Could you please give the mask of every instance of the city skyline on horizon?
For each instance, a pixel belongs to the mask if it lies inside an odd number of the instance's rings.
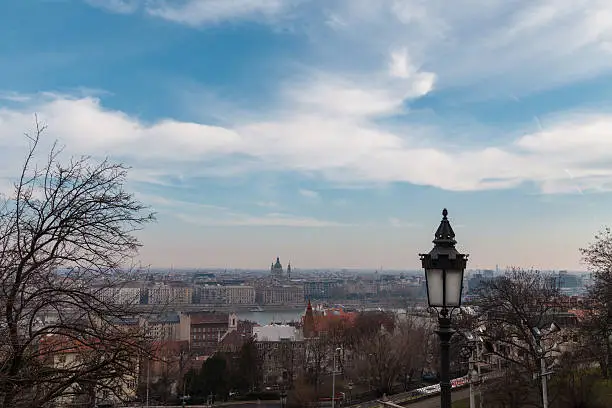
[[[0,193],[9,195],[28,142],[18,136],[35,129],[34,114],[47,126],[41,146],[44,150],[58,139],[66,155],[90,155],[94,161],[107,156],[130,167],[126,189],[158,213],[158,222],[137,233],[143,244],[138,261],[158,267],[265,267],[266,258],[277,255],[302,268],[419,269],[419,253],[428,252],[444,206],[448,209],[460,251],[470,254],[468,269],[487,269],[492,265],[575,271],[585,270],[579,253],[605,225],[612,225],[609,210],[612,194],[612,27],[612,4],[591,0],[576,4],[490,1],[485,7],[461,0],[449,5],[408,0],[333,0],[323,3],[309,0],[278,0],[152,2],[144,0],[70,0],[41,2],[8,2],[0,16],[0,34],[9,40],[1,45],[0,84],[0,158],[5,165],[0,176]]]
[[[298,275],[293,276],[293,272],[297,273],[301,272],[358,272],[371,273],[378,272],[384,274],[385,272],[400,273],[408,272],[409,273],[420,274],[425,272],[421,269],[381,268],[357,268],[327,267],[304,267],[300,268],[296,267],[294,270],[292,265],[292,278],[299,278]],[[203,273],[220,271],[227,272],[253,272],[268,273],[269,269],[253,267],[235,268],[230,266],[226,267],[203,266],[197,267],[175,267],[172,265],[169,267],[161,267],[151,266],[144,268],[155,272],[199,272]],[[551,269],[549,268],[542,268],[539,272],[566,272],[572,274],[587,274],[590,272],[585,270]],[[493,271],[500,274],[507,270],[500,268],[497,272],[495,268],[478,268],[476,269],[467,267],[464,273],[478,273],[486,271]]]

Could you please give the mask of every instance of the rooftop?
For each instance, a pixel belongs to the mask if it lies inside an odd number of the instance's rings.
[[[277,342],[286,339],[293,341],[298,341],[302,340],[302,335],[300,330],[292,326],[286,325],[280,325],[275,324],[271,325],[253,327],[253,335],[257,341],[262,341]]]

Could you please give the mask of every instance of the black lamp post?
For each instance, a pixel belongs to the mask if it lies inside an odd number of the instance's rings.
[[[454,232],[447,218],[448,212],[445,208],[442,213],[443,218],[435,234],[434,247],[428,254],[419,254],[425,271],[428,301],[430,307],[437,311],[438,315],[439,328],[436,332],[440,338],[441,363],[440,372],[441,408],[451,408],[450,356],[450,340],[454,332],[451,327],[451,314],[454,309],[460,307],[463,283],[463,277],[468,255],[459,253],[455,247],[456,242]]]

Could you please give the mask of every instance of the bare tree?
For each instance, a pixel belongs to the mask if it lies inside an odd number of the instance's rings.
[[[127,175],[125,166],[104,160],[96,163],[89,157],[74,158],[63,164],[59,159],[61,150],[54,145],[41,165],[37,165],[39,145],[44,128],[37,123],[35,135],[29,136],[30,146],[11,196],[5,198],[0,208],[0,334],[2,340],[0,352],[0,407],[43,407],[74,394],[80,388],[104,389],[122,398],[125,387],[133,385],[125,373],[137,373],[139,356],[144,349],[142,331],[125,323],[131,312],[129,305],[104,301],[103,289],[116,285],[119,276],[127,274],[124,268],[132,264],[132,259],[140,245],[133,233],[155,218],[123,188]],[[68,355],[71,361],[61,360]],[[118,384],[125,379],[128,384]]]
[[[400,377],[404,384],[404,390],[407,391],[409,383],[414,380],[415,376],[420,376],[428,361],[428,357],[431,353],[432,348],[438,349],[438,343],[432,341],[431,330],[424,322],[412,318],[398,323],[395,330],[395,334],[398,339],[395,345],[401,348]]]
[[[563,408],[603,408],[608,405],[604,401],[599,400],[604,398],[597,391],[597,386],[601,379],[601,377],[591,370],[591,356],[587,348],[581,348],[571,352],[565,353],[562,357],[560,363],[560,368],[555,375],[556,379],[552,384],[551,390],[556,400],[556,406]]]
[[[583,327],[590,340],[591,346],[598,358],[603,375],[608,379],[612,374],[612,351],[609,337],[612,333],[612,232],[610,228],[605,228],[604,230],[596,234],[593,242],[587,247],[580,250],[584,261],[592,273],[593,282],[589,290],[590,301],[588,305],[587,314]]]
[[[533,374],[540,371],[540,360],[543,352],[534,336],[533,328],[541,329],[552,323],[558,305],[559,289],[553,277],[538,271],[514,268],[506,272],[503,276],[495,278],[485,283],[479,291],[479,314],[473,322],[476,328],[485,328],[479,334],[484,340],[489,353],[505,362],[506,372],[501,388],[506,384],[506,389],[512,388],[511,384],[517,385],[515,388],[524,390],[524,395],[530,395],[529,388],[535,388],[538,384],[533,378]],[[489,396],[488,400],[495,399],[500,406],[514,406],[519,403],[525,403],[529,401],[518,401],[515,396],[504,401],[502,397],[512,395],[504,392],[495,396]],[[551,343],[544,331],[543,343]],[[550,354],[546,354],[548,365],[552,363]],[[490,392],[496,387],[489,387]]]
[[[319,393],[319,389],[322,378],[330,364],[329,362],[332,351],[330,340],[324,336],[320,336],[315,338],[306,339],[305,342],[303,364],[303,370],[309,383],[314,387],[315,393],[318,397]]]
[[[403,321],[398,321],[386,326],[382,325],[374,332],[363,332],[352,350],[354,362],[354,377],[368,380],[371,387],[379,394],[392,393],[395,385],[399,381],[406,387],[416,373],[420,373],[427,362],[430,334],[429,330],[424,324],[412,319]]]

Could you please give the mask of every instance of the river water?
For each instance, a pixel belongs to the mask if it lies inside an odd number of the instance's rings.
[[[272,322],[281,323],[288,323],[292,321],[300,321],[302,316],[305,312],[305,308],[303,308],[280,310],[258,312],[242,311],[237,312],[238,318],[241,320],[247,320],[255,322],[261,325],[267,325]]]
[[[298,323],[305,312],[305,308],[301,307],[302,308],[297,308],[277,310],[256,312],[246,311],[241,311],[237,312],[238,318],[241,320],[247,320],[255,322],[260,325],[267,325],[273,322],[278,323],[288,323],[292,321],[297,321]],[[396,313],[401,318],[406,316],[406,312],[405,309],[388,309],[388,310]],[[428,319],[418,318],[420,320],[426,321]]]

